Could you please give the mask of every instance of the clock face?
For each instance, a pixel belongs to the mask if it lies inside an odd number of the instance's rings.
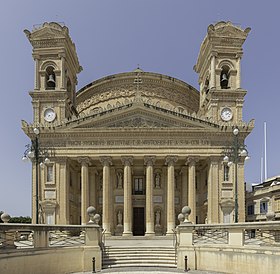
[[[49,108],[45,110],[44,114],[44,118],[47,122],[51,122],[56,118],[56,114],[54,110],[51,108]]]
[[[222,120],[226,121],[230,121],[232,119],[233,115],[232,110],[230,108],[226,107],[222,109],[221,112],[221,116]]]

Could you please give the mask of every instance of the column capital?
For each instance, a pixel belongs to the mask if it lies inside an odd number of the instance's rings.
[[[80,157],[79,156],[78,161],[82,166],[89,166],[91,163],[91,161],[89,157]]]
[[[178,156],[176,155],[169,155],[166,157],[166,160],[165,164],[169,166],[173,166],[177,161],[178,160]]]
[[[191,166],[195,166],[198,161],[199,161],[199,157],[189,156],[191,157],[187,157],[186,162],[185,164]]]
[[[213,57],[217,57],[218,56],[218,52],[216,51],[211,51],[211,56]]]
[[[121,160],[124,166],[129,166],[133,165],[133,156],[121,156]]]
[[[144,164],[148,166],[153,166],[156,160],[156,156],[144,156]]]
[[[66,157],[55,157],[54,160],[54,162],[61,164],[65,163],[65,165],[68,161],[68,158]]]
[[[101,156],[100,158],[100,162],[101,162],[103,166],[108,166],[112,165],[112,157],[108,156]]]
[[[208,157],[209,164],[210,163],[218,163],[223,161],[223,157],[221,156],[212,156]]]

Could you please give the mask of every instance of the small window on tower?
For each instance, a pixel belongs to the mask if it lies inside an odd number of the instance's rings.
[[[56,79],[55,77],[54,68],[50,66],[48,68],[47,66],[46,73],[46,89],[49,90],[54,90],[56,86],[56,81],[55,83]]]

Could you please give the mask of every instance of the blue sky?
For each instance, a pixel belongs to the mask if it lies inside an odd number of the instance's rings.
[[[0,136],[2,156],[0,160],[0,209],[14,215],[31,215],[31,165],[22,163],[21,159],[25,146],[29,141],[21,129],[21,119],[32,122],[31,96],[27,93],[33,89],[34,75],[34,65],[31,46],[23,33],[24,29],[32,30],[33,26],[48,21],[62,22],[67,25],[78,52],[79,60],[84,69],[78,76],[78,89],[98,78],[115,73],[131,71],[139,64],[143,70],[173,76],[198,88],[197,75],[193,70],[198,54],[200,45],[206,34],[207,26],[221,20],[230,21],[244,28],[251,27],[252,29],[244,45],[244,55],[242,61],[242,87],[249,91],[245,97],[244,120],[256,119],[255,129],[247,139],[247,145],[252,159],[246,165],[245,177],[247,182],[258,182],[260,178],[260,161],[263,149],[263,122],[267,121],[267,134],[268,177],[280,174],[280,162],[278,156],[280,152],[279,143],[280,138],[279,119],[280,86],[278,82],[280,73],[279,34],[279,17],[280,5],[277,0],[258,1],[182,0],[75,0],[50,0],[46,1],[36,0],[10,0],[1,2],[0,16],[1,30],[1,41],[0,45],[1,59],[0,73],[2,106],[0,112],[2,123]]]

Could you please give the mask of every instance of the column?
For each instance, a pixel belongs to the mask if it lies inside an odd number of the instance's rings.
[[[241,87],[241,68],[240,63],[242,54],[238,54],[237,56],[236,67],[237,72],[236,79],[236,87],[237,89]]]
[[[154,181],[153,166],[155,162],[156,157],[154,156],[145,156],[144,159],[144,163],[146,166],[146,230],[145,235],[153,235],[155,234],[154,229],[154,218],[153,197],[153,191]]]
[[[215,77],[216,79],[215,64],[216,62],[215,61],[216,57],[215,59],[215,55],[212,55],[211,60],[211,70],[210,79],[210,83],[209,87],[210,89],[215,87],[216,86],[215,79],[216,81]]]
[[[188,204],[191,209],[191,213],[189,217],[189,220],[193,223],[195,224],[196,222],[196,171],[195,166],[198,159],[193,157],[189,157],[188,159],[187,157],[188,171]]]
[[[188,205],[188,168],[189,167],[185,166],[184,167],[183,166],[181,170],[182,180],[182,191],[181,196],[182,194],[181,199],[181,206],[183,207]]]
[[[173,231],[172,231],[175,227],[175,192],[174,188],[175,188],[174,166],[178,159],[178,157],[176,156],[167,156],[166,159],[166,164],[168,165],[167,170],[167,231],[167,235],[173,234]]]
[[[89,202],[90,206],[94,206],[96,209],[98,201],[97,203],[96,189],[97,191],[96,178],[97,172],[95,167],[90,167],[89,170]]]
[[[60,53],[59,56],[61,59],[61,73],[60,75],[61,79],[60,83],[60,87],[59,87],[58,82],[56,86],[59,88],[63,89],[67,88],[65,86],[66,75],[65,70],[65,55],[64,53]]]
[[[69,176],[67,160],[67,159],[62,157],[60,158],[56,158],[56,162],[58,165],[59,175],[58,173],[59,179],[58,177],[59,187],[59,193],[58,191],[59,199],[59,219],[57,223],[60,224],[69,224],[70,220],[69,211],[69,183],[68,176]]]
[[[39,58],[38,60],[39,56],[35,55],[32,57],[34,57],[35,63],[35,73],[34,77],[35,75],[34,80],[34,90],[39,90],[40,87],[39,82]]]
[[[87,213],[87,209],[89,206],[89,171],[90,159],[87,157],[83,157],[78,159],[78,162],[81,163],[81,224],[84,225],[87,223],[88,218]]]
[[[132,175],[131,166],[133,163],[133,158],[132,156],[128,156],[126,157],[122,157],[121,159],[124,166],[124,179],[123,183],[124,193],[124,202],[123,219],[123,223],[124,227],[123,236],[133,235],[132,234]]]
[[[208,207],[207,220],[209,224],[214,223],[219,223],[219,180],[218,182],[219,174],[219,167],[218,163],[219,159],[218,157],[210,157],[209,171],[208,178]]]
[[[103,201],[102,205],[103,207],[102,226],[104,230],[105,228],[105,234],[107,235],[111,235],[110,226],[110,200],[110,165],[112,165],[112,162],[111,157],[105,156],[101,157],[100,158],[100,162],[102,163],[103,167]]]

